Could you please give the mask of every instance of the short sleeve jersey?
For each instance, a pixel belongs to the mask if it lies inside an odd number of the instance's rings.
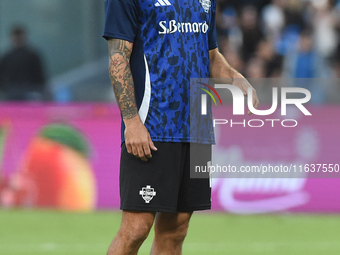
[[[214,143],[214,137],[213,132],[209,131],[193,135],[190,126],[190,78],[210,78],[210,71],[209,50],[217,48],[215,22],[216,0],[105,0],[105,24],[103,36],[107,39],[113,38],[125,40],[133,43],[133,49],[130,61],[130,66],[134,82],[136,99],[140,117],[148,130],[153,141],[170,142]],[[122,123],[122,140],[124,140],[124,123]]]

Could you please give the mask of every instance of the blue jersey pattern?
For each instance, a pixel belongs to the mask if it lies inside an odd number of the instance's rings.
[[[217,48],[215,25],[215,11],[216,5],[215,0],[191,0],[187,1],[179,0],[106,0],[105,5],[106,19],[103,37],[107,38],[116,38],[126,40],[134,43],[130,64],[133,75],[137,102],[141,118],[149,132],[153,141],[178,142],[213,143],[214,139],[211,123],[205,120],[200,129],[190,127],[190,78],[209,78],[210,73],[209,50]],[[122,137],[123,141],[124,126],[122,123]]]

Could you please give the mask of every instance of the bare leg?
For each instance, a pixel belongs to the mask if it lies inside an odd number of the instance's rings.
[[[189,223],[192,213],[157,213],[155,225],[155,237],[152,248],[151,255],[178,255],[182,254],[182,246],[188,230]]]
[[[147,237],[153,224],[155,216],[155,213],[145,212],[135,212],[123,211],[122,222],[119,230],[116,236],[112,242],[106,255],[136,255],[140,247],[144,241]]]

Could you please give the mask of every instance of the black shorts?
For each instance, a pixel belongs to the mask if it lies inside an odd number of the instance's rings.
[[[190,212],[200,210],[207,210],[211,209],[211,190],[209,174],[207,173],[206,178],[194,179],[190,177],[190,164],[193,168],[195,165],[206,166],[207,162],[211,161],[211,145],[182,143],[154,142],[159,151],[152,152],[152,158],[145,162],[128,153],[124,142],[122,145],[120,169],[120,185],[121,209],[125,210],[149,212]],[[194,148],[199,150],[199,154],[191,158],[191,165],[190,162],[190,154],[193,155]]]

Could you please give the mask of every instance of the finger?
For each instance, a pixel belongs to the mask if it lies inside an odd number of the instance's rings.
[[[247,91],[243,88],[242,87],[242,91],[245,97],[246,96],[247,98],[248,94]]]
[[[258,109],[260,103],[259,102],[258,98],[256,98],[256,102],[254,106],[255,109]]]
[[[244,96],[245,96],[249,95],[247,93],[247,86],[243,85],[245,84],[240,84],[242,85],[238,87],[241,89],[241,90]]]
[[[253,90],[252,98],[253,96],[252,100],[253,98],[253,105],[255,109],[257,109],[259,105],[259,101],[255,90]]]
[[[137,157],[138,157],[138,150],[136,146],[137,145],[131,145],[132,149],[132,154]]]
[[[126,141],[126,148],[128,153],[131,154],[132,152],[132,146],[128,143]]]
[[[144,153],[143,149],[142,144],[141,144],[137,146],[138,154],[138,156],[141,160],[146,161],[147,161],[147,159]]]
[[[149,142],[149,147],[152,149],[150,150],[157,151],[158,150],[151,139],[150,137]]]
[[[152,155],[150,149],[148,141],[147,143],[143,143],[143,147],[144,153],[145,154],[147,158],[152,158]]]
[[[255,109],[258,109],[259,105],[259,98],[258,100],[257,95],[254,100],[253,98],[253,103],[254,101],[253,105]]]
[[[242,91],[244,95],[244,96],[248,96],[248,89],[250,85],[247,81],[243,81]]]
[[[142,161],[147,162],[148,161],[146,156],[144,156],[140,158]]]

